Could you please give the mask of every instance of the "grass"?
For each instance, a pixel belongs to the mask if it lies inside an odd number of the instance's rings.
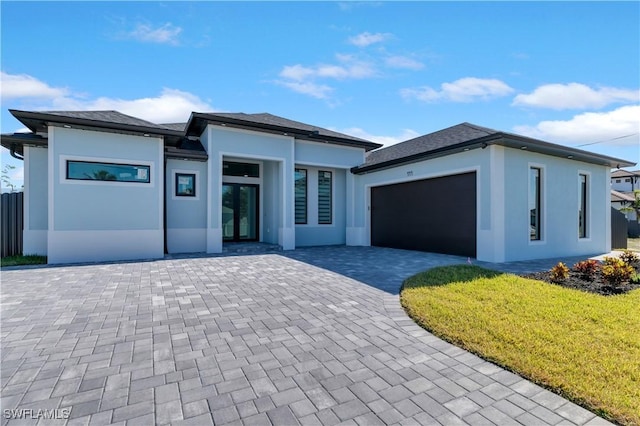
[[[621,295],[607,297],[554,285],[509,274],[504,274],[469,265],[457,265],[432,269],[409,278],[405,283],[401,296],[402,304],[412,318],[421,325],[441,337],[540,384],[603,416],[623,424],[640,424],[640,289]]]
[[[38,255],[15,255],[5,257],[0,260],[0,266],[7,266],[30,265],[41,264],[47,264],[47,257]]]

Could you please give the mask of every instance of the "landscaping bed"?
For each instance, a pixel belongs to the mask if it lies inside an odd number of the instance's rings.
[[[570,268],[562,263],[547,271],[525,274],[521,276],[542,281],[553,284],[607,296],[621,294],[640,288],[640,256],[632,251],[624,250],[619,258],[605,257],[602,263],[592,260],[587,260],[577,263]]]

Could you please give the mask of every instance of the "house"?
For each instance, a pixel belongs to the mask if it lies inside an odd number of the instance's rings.
[[[616,170],[611,173],[611,189],[620,192],[627,193],[631,193],[635,190],[640,190],[640,170],[631,171],[625,170]]]
[[[166,253],[221,252],[226,241],[256,241],[279,244],[284,250],[321,245],[372,245],[457,254],[492,262],[607,252],[610,248],[610,168],[634,163],[465,123],[385,148],[366,140],[268,114],[216,113],[192,113],[187,123],[157,124],[112,111],[74,111],[42,112],[10,110],[32,133],[2,135],[1,144],[25,162],[24,253],[47,254],[49,263],[107,260],[160,258]]]
[[[627,220],[630,221],[637,221],[637,218],[635,210],[626,210],[631,207],[635,200],[634,193],[625,193],[611,190],[611,205],[614,209],[619,210],[625,209],[624,213]]]

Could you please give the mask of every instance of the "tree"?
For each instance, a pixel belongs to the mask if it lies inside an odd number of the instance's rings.
[[[1,175],[1,181],[4,186],[10,188],[11,193],[16,191],[16,186],[12,181],[10,174],[15,168],[15,166],[6,163],[2,170]]]

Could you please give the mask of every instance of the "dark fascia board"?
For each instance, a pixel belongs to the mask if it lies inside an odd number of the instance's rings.
[[[442,148],[367,166],[363,165],[351,168],[351,172],[355,174],[362,174],[383,169],[388,169],[403,164],[407,164],[454,154],[477,148],[485,148],[489,145],[496,145],[574,160],[616,168],[633,166],[637,164],[625,160],[593,153],[586,151],[550,143],[522,136],[499,132],[494,134]]]
[[[41,136],[30,133],[14,133],[12,134],[4,134],[0,135],[0,145],[9,150],[16,152],[21,155],[24,155],[23,146],[29,146],[46,147],[48,144],[48,139]]]
[[[173,147],[165,147],[165,159],[175,159],[206,162],[208,160],[208,156],[206,152],[191,150],[182,149]]]
[[[168,129],[162,129],[154,127],[142,126],[101,121],[72,117],[67,117],[41,112],[25,111],[9,109],[9,112],[34,132],[45,130],[50,123],[73,126],[77,128],[89,130],[98,130],[116,132],[124,132],[138,135],[161,136],[183,136],[184,132]]]
[[[273,134],[294,136],[297,139],[311,141],[321,143],[328,143],[346,146],[363,148],[368,151],[382,147],[382,145],[376,143],[364,141],[360,142],[356,140],[339,138],[334,136],[323,135],[313,132],[305,132],[299,129],[267,124],[249,122],[233,118],[216,118],[208,114],[193,112],[185,128],[186,134],[194,136],[200,136],[208,124],[213,124],[228,127],[265,132]]]

